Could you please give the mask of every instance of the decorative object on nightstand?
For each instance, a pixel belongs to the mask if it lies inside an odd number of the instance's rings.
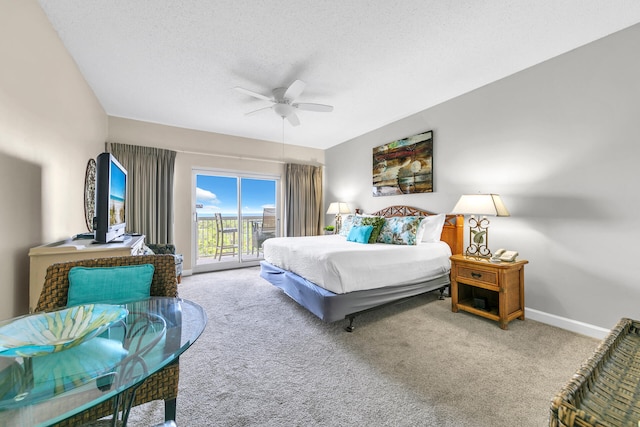
[[[516,318],[524,320],[524,266],[529,261],[516,259],[512,262],[493,262],[483,258],[470,258],[464,255],[452,255],[451,260],[451,299],[453,312],[466,311],[493,320],[498,321],[502,329],[507,329],[509,322]]]
[[[473,194],[471,195],[462,195],[453,209],[452,213],[456,214],[471,215],[469,219],[469,246],[466,248],[465,255],[484,258],[488,258],[492,255],[488,245],[488,237],[489,221],[486,216],[511,216],[498,194]]]
[[[341,202],[332,202],[329,207],[326,213],[329,214],[335,214],[335,229],[337,234],[340,230],[341,226],[341,214],[347,214],[351,213],[350,209],[347,203]]]

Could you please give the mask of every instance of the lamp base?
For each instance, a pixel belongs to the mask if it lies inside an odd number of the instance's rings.
[[[469,219],[469,246],[466,248],[465,255],[480,258],[490,258],[492,254],[488,246],[488,232],[490,221],[484,216],[481,218],[477,218],[472,215]]]
[[[339,214],[337,214],[335,218],[335,234],[338,234],[341,228],[341,215]]]

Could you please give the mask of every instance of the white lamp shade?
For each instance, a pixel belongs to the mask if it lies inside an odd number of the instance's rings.
[[[330,203],[329,207],[326,213],[329,214],[347,214],[351,212],[349,207],[347,203],[341,202],[334,202]]]
[[[453,209],[452,213],[455,214],[501,216],[511,216],[498,194],[473,194],[471,195],[462,195]]]

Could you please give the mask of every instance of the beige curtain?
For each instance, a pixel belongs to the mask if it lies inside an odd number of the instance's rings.
[[[128,207],[127,218],[127,231],[144,234],[148,243],[158,244],[173,243],[173,224],[174,220],[173,197],[173,189],[176,152],[157,148],[114,143],[106,143],[106,150],[112,153],[116,158],[127,170],[127,188],[126,203]]]
[[[285,176],[285,200],[286,222],[286,236],[300,236],[319,235],[321,231],[322,205],[322,168],[317,166],[293,164],[287,164]]]

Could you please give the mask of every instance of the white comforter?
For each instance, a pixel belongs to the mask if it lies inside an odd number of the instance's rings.
[[[414,246],[383,244],[363,244],[346,241],[345,236],[335,235],[327,236],[289,237],[270,238],[263,243],[265,261],[273,265],[295,273],[315,284],[334,293],[341,294],[355,291],[422,282],[447,274],[450,270],[450,260],[451,252],[449,247],[445,242],[425,243]]]

